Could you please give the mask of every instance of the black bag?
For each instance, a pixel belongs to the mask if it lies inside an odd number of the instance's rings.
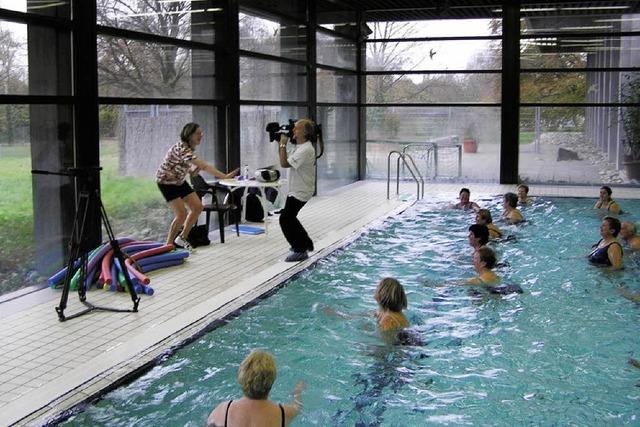
[[[250,188],[246,198],[246,202],[247,204],[245,214],[247,221],[256,222],[263,222],[265,214],[257,194],[259,190],[255,188]],[[235,221],[236,216],[239,215],[242,209],[242,205],[241,201],[242,195],[245,189],[242,189],[235,192],[234,196],[236,199],[235,204],[239,208],[235,211],[230,212],[230,222]],[[276,189],[270,187],[265,189],[265,198],[272,203],[276,200],[278,193]]]
[[[208,233],[207,224],[197,225],[192,228],[187,239],[187,240],[194,248],[200,246],[206,246],[211,243],[208,237]]]

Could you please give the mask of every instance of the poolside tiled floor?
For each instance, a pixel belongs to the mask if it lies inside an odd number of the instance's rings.
[[[23,424],[40,424],[61,412],[99,393],[131,372],[152,361],[164,352],[200,331],[213,321],[230,313],[312,263],[314,259],[293,265],[282,261],[288,248],[277,224],[276,217],[272,217],[268,235],[251,236],[228,233],[228,241],[224,244],[215,243],[208,247],[199,249],[184,266],[167,269],[151,274],[155,295],[142,297],[138,313],[95,312],[63,323],[58,321],[54,308],[59,303],[60,291],[46,289],[0,304],[0,320],[3,325],[0,338],[0,425]],[[398,199],[386,200],[386,182],[367,181],[357,183],[315,198],[301,211],[300,218],[314,240],[316,247],[315,258],[322,257],[357,236],[360,230],[384,217],[401,211],[409,204]],[[548,186],[532,186],[530,194],[566,197],[595,197],[598,193],[598,187]],[[93,290],[88,293],[88,301],[96,305],[131,308],[131,299],[126,295]],[[512,192],[515,187],[487,184],[466,184],[474,194]],[[461,184],[428,184],[425,190],[425,199],[432,194],[450,193],[454,200]],[[640,198],[640,189],[617,188],[614,194],[618,199]],[[76,294],[71,293],[66,313],[71,314],[82,308]],[[401,185],[402,193],[411,195],[416,185],[408,183]]]

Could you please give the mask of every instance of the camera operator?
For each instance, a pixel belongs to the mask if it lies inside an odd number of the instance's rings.
[[[289,175],[289,190],[284,208],[281,212],[279,220],[283,234],[291,246],[290,251],[285,261],[290,262],[300,261],[308,258],[308,251],[314,251],[313,243],[302,225],[297,218],[298,213],[306,203],[313,195],[315,187],[315,150],[310,140],[315,131],[316,124],[311,119],[299,119],[293,128],[293,135],[292,142],[295,146],[294,150],[288,155],[286,147],[288,136],[284,133],[280,136],[278,152],[281,168],[291,168]]]

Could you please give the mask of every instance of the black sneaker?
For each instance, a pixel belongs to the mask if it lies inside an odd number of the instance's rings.
[[[308,259],[308,255],[306,251],[302,252],[290,252],[288,256],[285,258],[285,262],[295,262],[302,261]]]

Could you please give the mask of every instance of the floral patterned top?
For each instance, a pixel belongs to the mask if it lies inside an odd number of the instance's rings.
[[[192,160],[197,158],[193,150],[188,143],[178,142],[170,148],[166,154],[164,159],[156,173],[156,182],[162,184],[180,185],[184,183],[186,178],[187,174],[195,175],[198,171],[197,167],[193,165]]]

